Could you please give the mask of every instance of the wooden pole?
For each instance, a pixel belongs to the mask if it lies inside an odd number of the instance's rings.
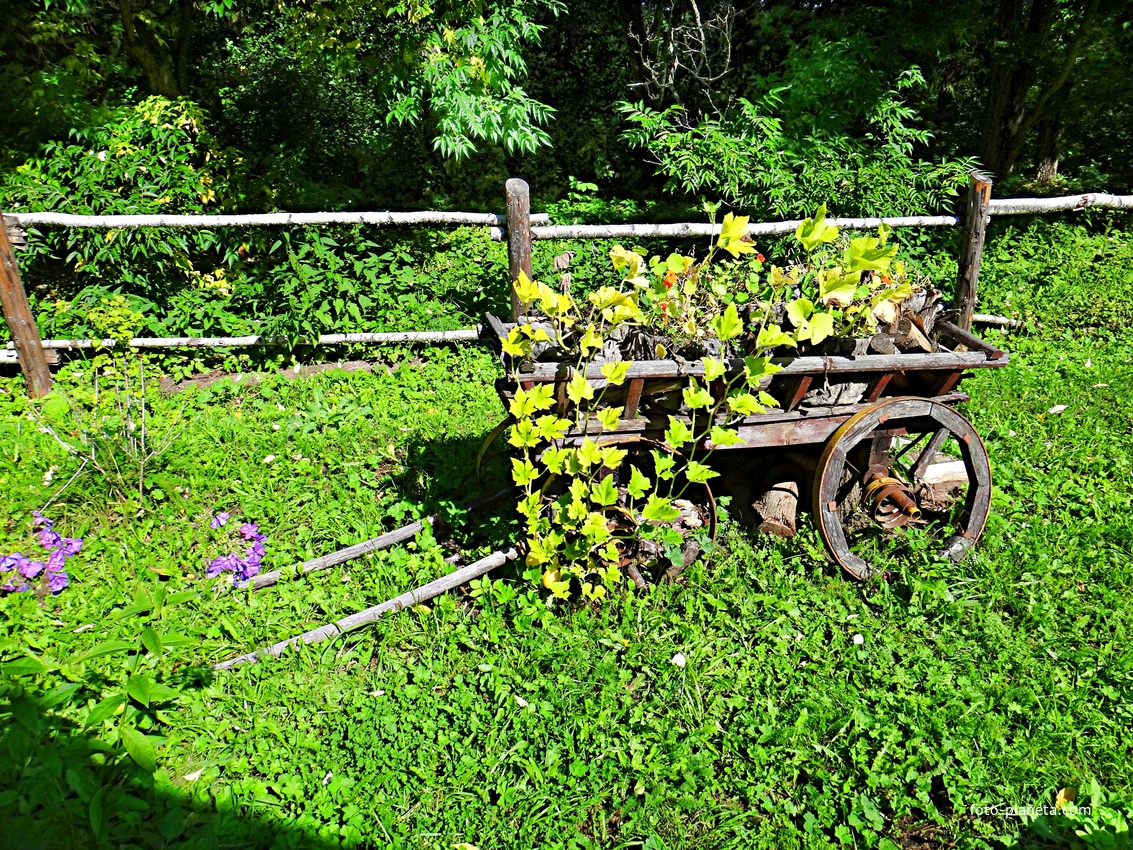
[[[518,557],[518,551],[512,547],[496,553],[382,603],[289,639],[213,665],[213,670],[224,670],[240,664],[254,663],[266,656],[279,657],[287,648],[295,646],[299,643],[311,644],[327,640],[373,622],[389,612],[411,607],[468,582]]]
[[[978,279],[987,224],[990,217],[990,200],[992,185],[990,177],[974,171],[970,176],[969,192],[965,217],[965,237],[959,260],[959,269],[956,290],[955,307],[957,314],[956,324],[965,330],[970,330],[977,297]]]
[[[42,345],[19,274],[8,236],[6,223],[0,211],[0,302],[18,357],[30,397],[37,398],[46,395],[52,388],[52,379]]]
[[[530,192],[528,184],[521,179],[512,178],[507,180],[505,188],[508,244],[509,276],[511,286],[512,322],[516,321],[525,311],[516,294],[514,286],[522,270],[529,278],[533,278],[532,263],[532,237],[530,209]]]

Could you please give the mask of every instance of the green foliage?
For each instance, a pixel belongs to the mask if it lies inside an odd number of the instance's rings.
[[[719,196],[736,207],[771,211],[787,219],[804,213],[813,197],[826,197],[841,214],[892,215],[923,214],[950,205],[974,163],[968,160],[943,159],[933,164],[914,157],[914,148],[930,141],[928,132],[915,126],[916,112],[900,100],[902,91],[925,83],[915,67],[900,77],[895,88],[879,98],[865,117],[869,130],[862,138],[844,131],[803,134],[783,109],[783,88],[773,88],[756,101],[740,98],[735,106],[717,115],[708,115],[691,124],[680,105],[658,110],[641,104],[623,103],[618,107],[630,125],[624,138],[654,156],[668,191]]]

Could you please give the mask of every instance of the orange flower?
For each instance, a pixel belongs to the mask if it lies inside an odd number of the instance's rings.
[[[675,272],[670,269],[665,275],[663,283],[667,289],[671,289],[673,285],[677,282],[677,276]]]
[[[756,256],[756,260],[761,263],[765,261],[765,256],[761,253],[757,253]]]

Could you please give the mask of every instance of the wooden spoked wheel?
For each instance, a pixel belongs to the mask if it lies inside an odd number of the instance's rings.
[[[867,558],[908,527],[921,527],[938,538],[941,556],[958,561],[973,547],[983,530],[989,512],[992,482],[987,452],[977,432],[965,418],[947,406],[922,398],[899,398],[882,401],[853,415],[831,436],[818,463],[813,490],[815,521],[825,546],[840,566],[857,579],[867,579],[875,573]],[[935,470],[948,469],[948,479],[944,483],[934,482]]]

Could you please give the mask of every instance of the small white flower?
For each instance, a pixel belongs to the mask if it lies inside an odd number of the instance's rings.
[[[269,464],[273,462],[277,457],[273,454],[269,454],[261,461],[265,464]]]
[[[1016,436],[1016,432],[1012,429],[1008,431],[1008,436],[1010,437],[1014,437]]]
[[[1091,368],[1092,366],[1092,360],[1091,358],[1087,358],[1085,362],[1085,368]]]
[[[801,632],[797,632],[796,635],[796,640],[801,642],[804,638],[804,636]]]
[[[278,423],[273,423],[272,425],[272,429],[273,431],[277,431],[281,429],[281,425]]]
[[[852,641],[856,645],[860,645],[864,644],[864,637],[860,633],[853,635]]]
[[[276,406],[278,410],[282,411],[286,410],[285,406],[280,403],[277,402]]]
[[[321,782],[325,786],[329,785],[333,777],[333,773],[328,771]]]
[[[515,701],[519,707],[524,708],[528,707],[529,703],[521,697],[517,695],[513,695]]]
[[[107,151],[100,151],[97,155],[97,157],[100,161],[105,162],[107,158]]]
[[[183,779],[189,782],[193,782],[200,778],[203,772],[203,769],[199,769],[188,774],[184,775]]]
[[[1048,413],[1053,414],[1059,414],[1068,409],[1068,405],[1061,404],[1051,407],[1048,411]]]
[[[684,654],[680,652],[678,652],[672,657],[671,662],[672,664],[679,668],[684,668],[686,665],[686,658]]]

